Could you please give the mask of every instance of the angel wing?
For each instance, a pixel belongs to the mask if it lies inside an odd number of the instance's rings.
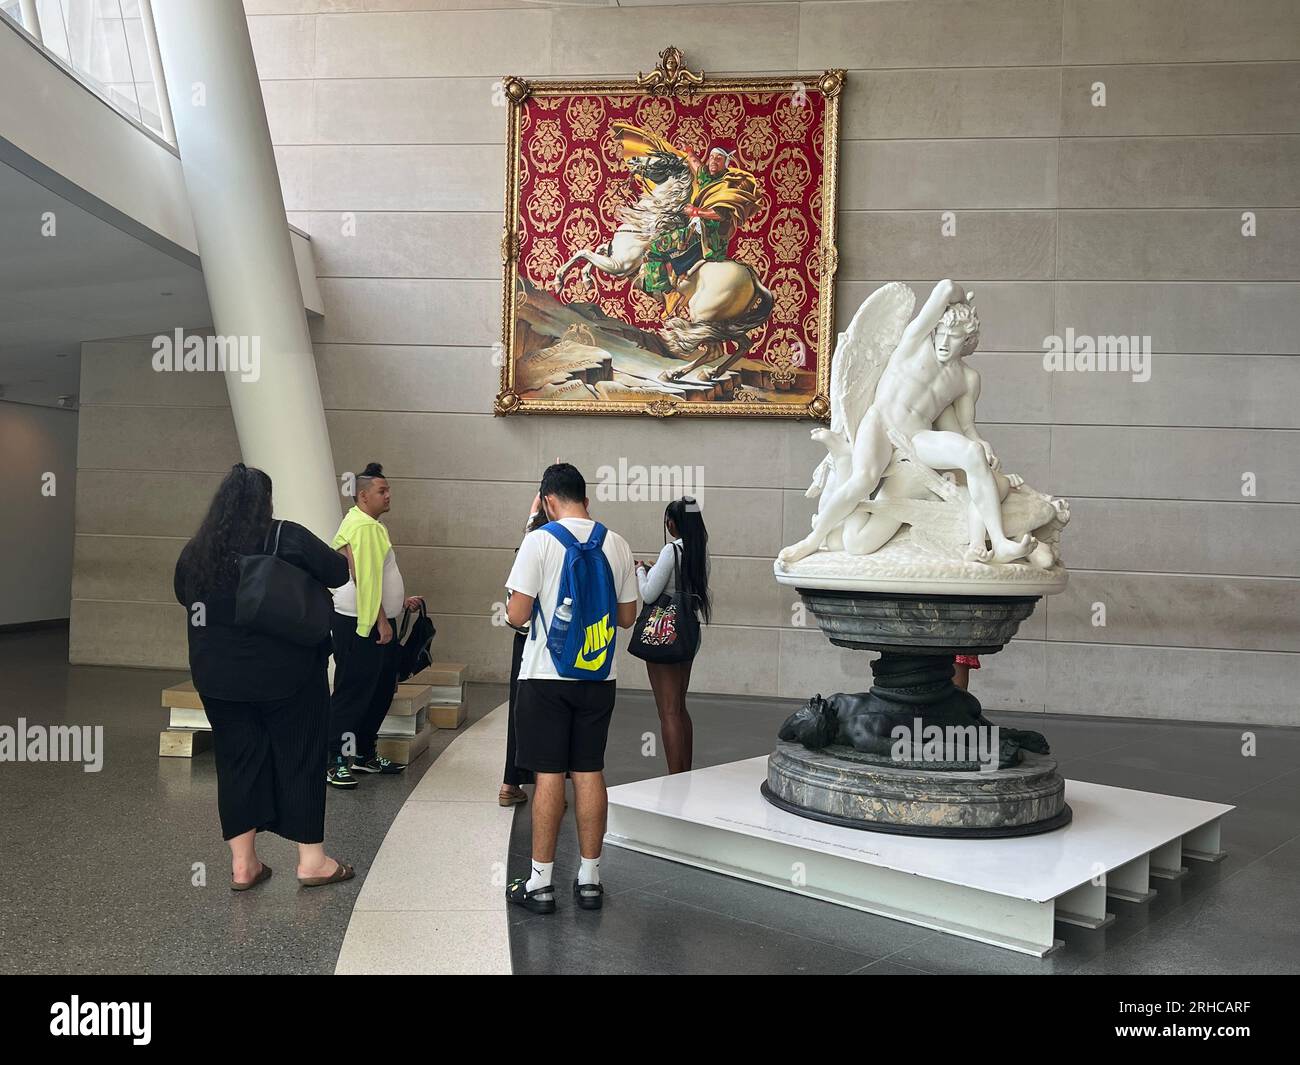
[[[830,392],[831,410],[831,430],[842,434],[850,439],[873,401],[878,382],[914,311],[916,296],[909,286],[900,282],[891,282],[876,290],[858,309],[845,332],[841,333],[832,359]]]

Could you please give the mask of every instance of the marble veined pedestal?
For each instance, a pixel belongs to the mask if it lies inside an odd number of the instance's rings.
[[[1159,884],[1184,872],[1184,860],[1220,860],[1220,819],[1234,808],[1223,804],[1068,780],[1064,795],[1073,811],[1073,821],[1057,831],[1011,838],[940,838],[874,833],[822,822],[778,808],[759,794],[768,774],[768,756],[746,760],[610,788],[607,843],[1035,956],[1043,956],[1060,943],[1053,935],[1056,921],[1099,929],[1114,919],[1105,911],[1108,897],[1139,903],[1152,897]]]

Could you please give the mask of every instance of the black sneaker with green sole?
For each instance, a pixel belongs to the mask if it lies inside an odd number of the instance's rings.
[[[376,755],[366,760],[354,759],[351,766],[352,773],[384,774],[388,775],[401,773],[407,768],[407,764],[394,761],[382,756]]]
[[[342,789],[355,789],[358,785],[358,779],[353,775],[346,759],[339,758],[328,767],[326,777],[327,785]]]

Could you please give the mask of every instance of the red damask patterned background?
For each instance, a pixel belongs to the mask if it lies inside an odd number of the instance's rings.
[[[617,210],[640,196],[611,130],[613,120],[623,120],[664,137],[680,149],[703,153],[714,140],[730,141],[738,148],[733,164],[756,175],[762,190],[760,206],[731,239],[730,256],[753,266],[774,297],[774,309],[766,326],[749,334],[756,343],[748,358],[810,370],[815,369],[819,342],[819,292],[821,258],[824,97],[818,92],[784,91],[755,93],[700,92],[691,97],[580,95],[530,97],[520,114],[519,205],[519,252],[522,274],[539,287],[551,287],[557,268],[578,249],[593,248],[607,240],[618,225]],[[573,269],[559,294],[561,302],[595,302],[607,314],[651,331],[663,319],[660,305],[625,279],[594,272],[596,292]]]

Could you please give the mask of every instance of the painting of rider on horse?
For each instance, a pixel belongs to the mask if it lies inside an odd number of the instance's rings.
[[[821,416],[829,365],[825,333],[831,332],[831,269],[834,261],[833,162],[838,80],[829,96],[813,74],[810,85],[777,78],[750,79],[746,84],[705,81],[682,95],[653,91],[582,91],[531,86],[511,111],[513,169],[507,176],[507,245],[514,254],[507,263],[503,385],[497,413],[525,410],[725,414],[766,413]]]

